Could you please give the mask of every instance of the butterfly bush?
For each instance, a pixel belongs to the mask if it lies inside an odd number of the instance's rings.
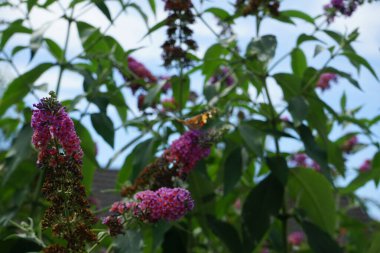
[[[362,1],[356,0],[331,0],[331,2],[325,5],[324,6],[325,14],[329,23],[333,22],[335,18],[338,14],[341,14],[347,17],[351,16],[361,2]]]
[[[73,122],[65,111],[64,107],[56,100],[55,94],[51,92],[51,97],[41,99],[39,103],[34,105],[35,109],[32,115],[31,125],[34,131],[32,139],[32,143],[39,152],[37,163],[38,167],[44,170],[45,175],[42,189],[42,193],[49,202],[49,206],[45,211],[42,221],[42,229],[51,229],[53,235],[61,240],[64,239],[67,243],[64,245],[54,244],[44,249],[44,252],[85,252],[85,243],[88,242],[96,241],[96,236],[90,229],[96,220],[90,210],[86,208],[89,204],[86,198],[84,186],[81,183],[82,175],[81,171],[83,152],[80,146],[80,139],[76,134]]]
[[[122,226],[127,220],[123,221],[125,216],[130,221],[138,221],[146,223],[154,223],[161,220],[170,221],[175,221],[181,218],[194,208],[194,201],[191,197],[190,192],[182,188],[170,188],[162,187],[155,191],[149,190],[139,192],[135,194],[133,201],[125,202],[120,201],[113,204],[110,210],[111,214],[103,220],[103,224],[107,225],[111,235],[116,235],[122,233]]]
[[[304,153],[295,153],[297,154],[293,154],[290,158],[290,162],[291,166],[302,167],[315,169],[313,170],[320,172],[320,165],[315,161],[309,157]]]
[[[215,84],[219,82],[221,82],[225,83],[227,87],[232,86],[235,82],[234,78],[232,76],[229,68],[225,67],[222,67],[211,77],[210,82],[211,84]]]
[[[145,167],[140,173],[132,185],[122,187],[121,194],[124,197],[131,197],[138,191],[150,189],[151,190],[156,190],[162,187],[174,188],[177,183],[186,178],[186,176],[194,167],[198,161],[208,156],[209,155],[211,146],[221,138],[228,129],[227,127],[222,127],[217,129],[212,128],[207,130],[190,130],[186,132],[173,142],[171,146],[164,151],[163,155],[159,157],[153,162]]]
[[[372,165],[372,161],[370,159],[366,159],[363,163],[359,168],[359,172],[366,172],[370,170]]]
[[[164,156],[169,162],[174,164],[175,166],[179,168],[179,174],[186,174],[190,172],[194,167],[198,161],[206,157],[210,154],[210,147],[206,145],[202,145],[202,143],[200,140],[202,137],[202,132],[198,130],[190,130],[182,135],[181,137],[173,142],[169,149],[165,150]]]
[[[130,70],[135,76],[135,78],[132,78],[132,80],[137,78],[137,80],[139,79],[142,81],[149,83],[155,83],[157,82],[157,78],[145,67],[145,65],[138,61],[134,58],[132,57],[128,57],[128,66]],[[134,93],[140,88],[144,88],[142,84],[138,82],[133,82],[130,84],[130,88],[131,88],[133,93]],[[130,80],[130,78],[126,78],[126,82]]]
[[[161,47],[163,50],[162,57],[164,61],[164,66],[169,67],[178,66],[182,68],[191,66],[192,59],[188,55],[188,51],[193,51],[197,49],[197,44],[192,38],[193,32],[189,26],[195,22],[194,14],[192,9],[193,5],[191,0],[163,0],[165,3],[165,9],[168,13],[168,17],[165,24],[167,27],[167,35],[168,37]]]
[[[337,82],[337,75],[333,73],[325,73],[321,74],[318,81],[317,82],[316,86],[322,90],[323,92],[331,87],[331,82]]]

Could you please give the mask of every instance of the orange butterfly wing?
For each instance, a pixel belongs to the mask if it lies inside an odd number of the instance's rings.
[[[216,109],[214,107],[214,109],[207,111],[201,114],[195,116],[188,119],[182,120],[178,120],[182,123],[191,129],[194,130],[200,129],[202,127],[207,123],[208,119],[214,117],[212,116],[216,113]]]

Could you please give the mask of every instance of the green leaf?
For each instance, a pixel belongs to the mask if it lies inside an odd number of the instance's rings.
[[[2,179],[2,184],[5,185],[17,168],[19,164],[31,154],[32,150],[30,141],[32,137],[33,131],[30,125],[24,125],[19,132],[16,137],[13,144],[9,149],[7,153],[6,168],[5,173]]]
[[[334,239],[327,233],[312,223],[305,221],[304,220],[301,224],[304,231],[305,231],[311,249],[316,253],[343,253],[342,249]]]
[[[64,53],[60,46],[54,41],[50,39],[46,38],[44,39],[47,45],[49,52],[55,57],[58,62],[61,62],[64,58]]]
[[[213,216],[208,214],[207,219],[208,223],[212,232],[220,239],[220,241],[224,243],[231,253],[239,252],[243,252],[243,249],[241,241],[238,233],[234,227],[234,226],[226,222],[218,220]]]
[[[90,160],[92,159],[84,155],[83,160],[82,167],[82,171],[83,177],[82,182],[85,188],[86,194],[87,195],[91,194],[93,182],[95,171],[98,167]]]
[[[313,57],[315,57],[323,51],[326,49],[320,45],[316,45],[314,49]]]
[[[340,189],[339,192],[343,194],[346,194],[351,193],[355,191],[364,185],[371,180],[372,180],[372,176],[370,172],[366,172],[364,173],[360,173],[345,187]]]
[[[95,170],[100,167],[96,159],[96,145],[93,140],[88,130],[78,121],[74,120],[75,126],[76,131],[81,141],[81,146],[84,153],[82,170],[83,176],[83,180],[82,180],[86,190],[86,194],[90,193],[92,189],[92,186]]]
[[[25,49],[27,49],[30,47],[26,46],[15,46],[12,50],[12,54],[11,52],[12,57],[14,56],[19,52]]]
[[[1,32],[1,35],[0,50],[2,50],[10,38],[15,34],[20,33],[24,33],[28,34],[32,33],[32,30],[22,25],[23,21],[22,19],[18,19],[18,20],[13,21],[6,29]]]
[[[282,15],[292,18],[296,18],[301,19],[309,23],[314,25],[314,19],[307,14],[303,12],[296,10],[284,10],[286,11],[282,11],[281,14]]]
[[[36,4],[37,4],[38,0],[27,0],[27,8],[29,14],[31,10]]]
[[[372,241],[369,248],[366,252],[369,253],[376,253],[380,252],[380,232],[375,233],[372,237]]]
[[[156,4],[155,0],[148,0],[149,5],[153,13],[156,15]]]
[[[344,92],[341,97],[340,101],[340,105],[342,113],[346,112],[347,100],[346,92]]]
[[[92,138],[90,133],[87,128],[82,125],[79,121],[76,120],[72,120],[74,121],[76,131],[81,141],[81,146],[83,150],[85,156],[98,168],[100,168],[100,166],[97,161],[96,158],[96,145]]]
[[[234,187],[239,181],[242,174],[243,168],[242,153],[241,148],[238,147],[231,151],[228,155],[225,161],[224,166],[224,194],[227,195]]]
[[[88,40],[94,33],[98,33],[99,32],[98,29],[87,23],[85,22],[79,21],[77,22],[76,22],[79,35],[81,41],[83,46],[86,48],[88,48],[84,46],[86,45]]]
[[[343,35],[339,33],[329,30],[324,30],[325,33],[330,37],[337,42],[338,45],[342,45],[344,43],[345,39]]]
[[[309,107],[307,102],[303,97],[299,96],[295,97],[293,97],[289,102],[288,109],[292,116],[293,117],[295,126],[297,126],[301,124],[303,120],[307,117],[309,111]]]
[[[273,76],[274,78],[281,88],[284,94],[285,99],[288,100],[295,96],[299,95],[301,91],[301,79],[297,77],[294,75],[287,73],[278,73]]]
[[[162,88],[165,84],[163,81],[162,83],[154,85],[155,86],[150,87],[147,94],[144,99],[144,105],[148,106],[154,104],[154,102],[156,102],[159,97],[160,91],[161,93]]]
[[[203,12],[206,13],[211,13],[216,17],[223,21],[225,21],[232,16],[225,10],[221,8],[212,7],[207,9]]]
[[[114,146],[114,128],[112,120],[104,113],[95,113],[91,114],[91,121],[94,128],[99,135],[113,148]]]
[[[308,97],[309,108],[309,112],[313,112],[307,115],[307,120],[309,125],[311,129],[316,129],[318,133],[320,138],[326,143],[328,139],[328,133],[329,129],[327,125],[329,121],[327,115],[326,117],[325,109],[330,111],[327,104],[324,103],[318,96],[314,95]],[[333,111],[330,112],[333,113]]]
[[[350,82],[353,85],[360,90],[361,90],[361,88],[359,84],[351,75],[347,73],[336,69],[331,67],[328,67],[324,69],[324,72],[329,72],[338,74],[339,76],[344,78]]]
[[[137,230],[128,230],[122,235],[118,235],[113,241],[114,246],[113,247],[113,252],[117,253],[134,252],[141,252],[142,244],[142,238],[141,231]]]
[[[307,41],[320,41],[319,39],[312,35],[308,35],[303,33],[304,34],[302,34],[298,37],[296,45],[297,45],[298,48],[302,43],[303,43]]]
[[[113,22],[112,19],[111,14],[106,4],[105,5],[105,1],[101,0],[92,0],[92,1],[97,7],[107,18],[111,23]]]
[[[274,175],[270,174],[254,188],[249,193],[245,200],[242,211],[242,228],[243,236],[244,252],[250,252],[259,245],[270,226],[270,217],[278,214],[278,212],[282,205],[284,190],[282,183],[276,179]]]
[[[45,32],[50,26],[51,22],[49,22],[43,25],[39,28],[33,31],[32,35],[31,36],[30,43],[31,55],[30,60],[32,60],[34,56],[39,49],[42,45],[43,41],[44,40],[43,35]]]
[[[1,253],[18,253],[35,252],[39,252],[41,251],[43,247],[36,242],[36,241],[31,238],[24,238],[17,236],[13,237],[10,237],[10,239],[4,239],[0,240],[0,248],[2,249]]]
[[[151,246],[152,251],[150,252],[157,252],[158,248],[162,245],[166,232],[171,228],[171,224],[167,222],[163,221],[164,222],[158,222],[152,226],[152,248]]]
[[[376,153],[372,160],[372,167],[370,172],[372,176],[376,186],[380,185],[379,184],[380,178],[380,151]]]
[[[17,128],[20,122],[20,119],[8,118],[3,117],[3,118],[0,119],[0,124],[1,134],[3,134],[2,138],[3,137],[8,138],[12,136],[17,130]],[[4,140],[3,138],[2,140]]]
[[[202,67],[202,73],[206,76],[206,80],[211,76],[215,74],[215,73],[222,64],[226,62],[226,60],[222,57],[228,53],[228,50],[220,44],[218,43],[209,47],[205,53],[203,60],[204,60],[204,63]]]
[[[34,82],[46,71],[54,65],[50,63],[42,63],[13,80],[7,87],[0,101],[0,115],[3,115],[10,106],[19,102],[31,91]]]
[[[328,154],[328,162],[334,165],[337,170],[340,174],[344,176],[345,173],[344,168],[345,170],[345,166],[343,154],[341,146],[336,143],[328,141],[328,146],[327,150]]]
[[[330,169],[327,162],[327,152],[323,149],[317,144],[311,131],[307,126],[303,125],[301,125],[298,129],[301,139],[305,146],[305,150],[307,155],[317,162],[320,166],[322,172],[330,181],[331,179]]]
[[[300,168],[290,169],[290,175],[288,183],[288,188],[290,196],[298,203],[298,207],[305,211],[308,218],[325,231],[332,235],[335,230],[336,220],[336,212],[334,195],[332,186],[321,174],[311,169]]]
[[[162,245],[162,252],[165,253],[173,253],[184,252],[188,252],[188,246],[187,248],[188,240],[188,235],[186,231],[187,227],[186,225],[184,229],[183,228],[184,224],[180,224],[182,228],[178,228],[174,226],[165,234],[164,241]],[[139,251],[135,251],[133,252],[137,252]]]
[[[266,162],[272,173],[284,186],[285,187],[287,183],[288,177],[289,167],[288,169],[287,163],[284,157],[280,156],[275,156],[271,157],[268,157],[266,158]]]
[[[245,145],[247,146],[250,151],[254,152],[257,156],[261,156],[263,152],[263,148],[264,136],[260,130],[256,129],[251,126],[247,124],[241,124],[238,128],[240,135],[244,141]]]
[[[368,62],[368,61],[359,55],[355,53],[351,52],[345,52],[341,54],[347,57],[350,61],[355,62],[365,67],[376,79],[377,80],[379,80],[376,73],[372,67]]]
[[[148,36],[149,35],[162,27],[164,27],[166,25],[167,21],[167,19],[165,19],[159,22],[148,30],[148,32],[143,36],[141,40]]]
[[[265,35],[263,36],[258,38],[254,38],[248,45],[246,50],[246,54],[247,58],[253,57],[257,57],[259,61],[267,63],[274,57],[277,45],[277,41],[275,36],[273,35]]]
[[[175,76],[171,78],[171,79],[173,94],[175,100],[181,108],[184,108],[189,98],[190,90],[190,80],[188,76],[183,76],[181,77]]]
[[[133,161],[132,164],[132,171],[131,180],[135,180],[144,167],[145,167],[154,159],[156,150],[158,143],[157,139],[153,138],[151,138],[142,142],[137,145],[136,146],[130,156],[131,156]]]
[[[291,64],[294,74],[300,78],[302,78],[304,72],[307,67],[307,64],[306,57],[303,52],[300,48],[294,48],[291,54]]]

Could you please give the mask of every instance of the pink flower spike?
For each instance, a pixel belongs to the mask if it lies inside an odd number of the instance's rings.
[[[178,139],[174,141],[170,147],[165,151],[164,156],[169,162],[175,164],[180,169],[179,174],[186,174],[190,172],[199,160],[206,157],[210,154],[210,147],[206,146],[202,146],[200,143],[201,135],[202,137],[202,132],[198,130],[191,130],[186,132]]]
[[[181,188],[168,188],[164,187],[154,191],[147,190],[135,194],[136,204],[134,215],[143,221],[152,222],[156,222],[161,219],[169,221],[177,220],[184,216],[187,212],[192,210],[194,206],[194,202],[190,195],[189,191]]]

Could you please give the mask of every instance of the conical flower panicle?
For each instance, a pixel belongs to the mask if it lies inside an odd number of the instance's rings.
[[[44,169],[45,175],[42,191],[43,195],[51,203],[45,211],[42,221],[42,227],[45,229],[51,228],[53,235],[66,241],[65,245],[51,245],[43,250],[46,252],[85,252],[85,243],[88,242],[96,241],[96,235],[90,230],[92,225],[96,222],[96,218],[87,207],[89,206],[86,199],[85,190],[81,183],[82,175],[81,171],[83,152],[80,146],[80,140],[75,131],[73,122],[65,111],[64,107],[57,101],[54,93],[50,93],[51,97],[41,99],[39,103],[33,106],[38,109],[33,110],[32,120],[31,124],[34,131],[32,142],[39,152],[37,164],[40,168]]]
[[[103,223],[108,227],[111,236],[115,236],[123,233],[123,225],[126,224],[129,226],[134,222],[155,223],[161,220],[170,221],[175,221],[180,219],[194,208],[194,201],[191,197],[190,192],[182,188],[170,188],[162,187],[155,191],[147,190],[139,192],[134,195],[134,200],[127,202],[120,201],[113,204],[110,210],[111,214],[103,219]]]

